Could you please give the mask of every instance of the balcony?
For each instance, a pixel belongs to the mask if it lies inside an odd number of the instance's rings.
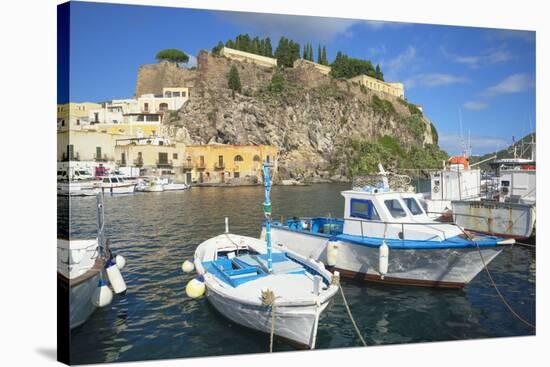
[[[189,171],[193,169],[193,163],[191,161],[187,161],[183,163],[182,162],[181,168],[182,166],[182,170],[187,171]]]
[[[163,160],[161,161],[157,160],[156,163],[157,168],[173,168],[173,161],[171,160]]]
[[[144,161],[143,163],[143,158],[138,158],[133,161],[134,165],[134,166],[139,167],[143,167]]]
[[[214,167],[215,167],[215,170],[221,170],[225,169],[225,163],[223,162],[217,162]]]
[[[204,170],[206,167],[205,162],[204,164],[204,160],[203,162],[198,162],[196,165],[196,169],[199,170]]]

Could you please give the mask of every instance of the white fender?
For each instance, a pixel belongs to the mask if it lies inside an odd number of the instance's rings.
[[[113,294],[111,290],[103,279],[100,279],[98,285],[96,289],[92,295],[92,299],[91,300],[94,305],[98,307],[102,307],[106,306],[110,304],[113,298]]]
[[[186,286],[186,293],[188,297],[193,298],[198,298],[202,296],[205,292],[206,288],[205,284],[201,279],[203,278],[201,277],[197,278],[195,278],[188,282]]]
[[[338,241],[335,241],[337,240],[331,238],[328,242],[327,247],[327,256],[326,254],[327,261],[327,265],[330,266],[335,266],[337,262],[338,254]]]
[[[120,271],[117,265],[110,259],[107,263],[106,268],[107,275],[110,283],[115,293],[118,294],[122,293],[126,291],[127,287]]]
[[[389,253],[389,248],[384,239],[382,243],[379,248],[379,273],[380,273],[382,280],[388,271]]]
[[[125,258],[121,255],[117,255],[115,258],[115,262],[118,268],[121,270],[125,267],[126,263],[126,262]]]
[[[185,260],[182,264],[181,268],[183,272],[188,273],[192,272],[194,269],[195,268],[193,262],[189,261],[190,260]]]

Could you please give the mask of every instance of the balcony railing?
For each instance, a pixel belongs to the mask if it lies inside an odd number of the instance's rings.
[[[133,161],[135,166],[138,167],[143,167],[143,165],[144,163],[142,158],[138,158]]]
[[[193,165],[191,161],[190,163],[189,161],[187,162],[183,162],[181,166],[183,170],[191,170],[193,169]]]
[[[225,169],[225,165],[224,162],[217,162],[215,165],[215,169],[217,170],[221,170]]]
[[[157,168],[173,168],[173,162],[172,160],[162,161],[157,160],[156,162]]]
[[[205,163],[203,162],[198,162],[196,165],[196,169],[201,170],[205,169],[206,167]]]

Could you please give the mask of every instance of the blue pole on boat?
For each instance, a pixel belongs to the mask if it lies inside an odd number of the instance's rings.
[[[270,274],[272,271],[272,252],[271,233],[270,228],[272,209],[270,200],[270,196],[271,182],[269,172],[269,164],[264,162],[263,167],[264,178],[265,194],[265,200],[263,205],[264,215],[266,219],[266,231],[267,253],[268,270]]]

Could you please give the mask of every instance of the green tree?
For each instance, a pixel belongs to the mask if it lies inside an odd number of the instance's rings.
[[[379,64],[376,65],[375,74],[375,78],[380,80],[384,81],[384,79],[383,74],[380,68]]]
[[[268,88],[270,91],[275,92],[281,92],[284,90],[285,82],[283,75],[280,73],[275,73],[272,77],[271,82]]]
[[[157,53],[156,58],[158,62],[163,61],[167,61],[177,63],[186,63],[190,60],[189,59],[188,55],[184,52],[180,50],[176,49],[164,49],[166,50],[162,50]]]
[[[300,45],[297,43],[284,37],[281,37],[274,56],[277,58],[278,65],[282,67],[292,67],[294,62],[295,61],[300,58]]]
[[[323,46],[322,51],[322,55],[320,64],[321,63],[323,65],[327,65],[328,67],[328,62],[326,52],[326,46]]]
[[[224,45],[220,40],[217,45],[213,48],[212,49],[212,54],[217,55],[219,55],[220,51],[223,49]]]
[[[351,78],[355,76],[364,74],[369,76],[376,77],[376,71],[371,62],[367,60],[363,60],[349,57],[341,52],[338,52],[335,59],[331,65],[331,76],[335,78],[342,78],[346,79]],[[381,76],[382,75],[380,70],[379,72]]]
[[[267,37],[265,40],[265,51],[264,55],[268,57],[273,57],[273,52],[270,37]]]
[[[240,93],[242,88],[239,73],[237,67],[234,65],[232,65],[229,72],[228,77],[228,86],[232,91],[232,96],[234,99],[235,95],[235,91]]]

